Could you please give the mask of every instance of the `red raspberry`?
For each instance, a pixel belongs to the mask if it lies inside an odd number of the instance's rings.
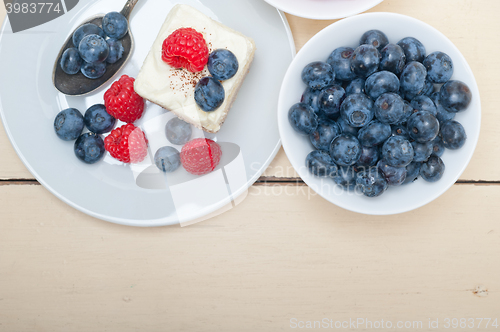
[[[208,61],[209,53],[207,45],[203,35],[192,28],[179,28],[169,35],[164,41],[162,47],[162,60],[168,64],[176,68],[184,68],[192,72],[201,72]]]
[[[180,155],[182,165],[190,174],[201,175],[206,174],[214,170],[219,163],[221,158],[222,152],[219,144],[210,139],[200,138],[196,138],[185,144],[182,148]]]
[[[125,163],[138,163],[144,160],[147,154],[148,141],[140,128],[136,127],[132,124],[127,124],[113,130],[104,140],[105,146],[105,150],[109,152],[112,157]]]
[[[112,116],[117,119],[127,123],[133,123],[142,116],[144,109],[145,103],[144,99],[135,92],[134,87],[134,79],[124,74],[119,80],[114,82],[104,95],[104,101],[107,112]]]

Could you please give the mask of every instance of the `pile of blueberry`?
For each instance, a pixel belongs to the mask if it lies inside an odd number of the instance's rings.
[[[95,79],[103,76],[106,71],[106,63],[113,64],[123,57],[124,48],[120,40],[128,33],[128,21],[123,15],[117,12],[110,12],[104,16],[102,23],[102,29],[97,25],[90,23],[85,24],[76,29],[72,37],[74,47],[67,48],[62,55],[60,62],[61,69],[67,74],[72,75],[76,74],[81,71],[84,76],[91,79]]]
[[[105,150],[104,141],[100,135],[111,131],[116,123],[116,119],[107,113],[105,106],[101,104],[95,104],[86,110],[84,117],[78,109],[73,108],[69,108],[62,111],[56,116],[54,123],[54,128],[57,135],[60,139],[67,141],[76,140],[74,146],[74,150],[76,157],[85,163],[90,164],[96,163],[104,156]],[[82,134],[85,125],[90,132]]]
[[[239,66],[236,56],[230,51],[226,49],[218,49],[211,52],[208,59],[207,68],[212,76],[203,77],[197,84],[195,88],[194,97],[197,104],[203,111],[208,112],[214,111],[221,106],[225,98],[225,91],[220,81],[228,80],[234,76],[238,70]]]
[[[441,157],[445,149],[459,149],[464,145],[467,137],[463,126],[454,119],[456,113],[466,110],[472,99],[470,88],[459,80],[450,80],[453,74],[453,63],[451,58],[443,52],[436,52],[426,55],[424,44],[412,37],[404,38],[396,44],[389,43],[387,36],[379,30],[370,30],[363,34],[357,48],[341,47],[334,50],[325,62],[321,61],[312,62],[303,69],[301,78],[307,86],[300,102],[291,107],[288,115],[290,124],[297,132],[308,136],[315,149],[306,157],[306,165],[312,174],[323,177],[331,177],[336,184],[347,190],[359,190],[368,197],[380,196],[390,186],[397,186],[411,183],[419,177],[430,182],[438,181],[443,175],[445,167]]]

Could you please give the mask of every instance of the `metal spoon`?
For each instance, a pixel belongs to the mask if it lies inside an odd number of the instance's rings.
[[[128,33],[120,40],[124,48],[123,58],[112,64],[107,64],[105,74],[99,78],[95,79],[90,79],[86,77],[80,72],[74,75],[68,75],[61,69],[60,62],[63,52],[70,47],[74,47],[72,40],[73,33],[71,33],[61,49],[55,61],[53,72],[53,83],[56,89],[66,95],[77,96],[89,93],[97,89],[111,79],[117,71],[122,68],[129,58],[134,47],[134,42],[129,25]],[[128,21],[133,8],[139,0],[128,0],[120,13],[125,16]],[[90,18],[80,24],[92,23],[102,28],[102,22],[104,15],[101,14]]]

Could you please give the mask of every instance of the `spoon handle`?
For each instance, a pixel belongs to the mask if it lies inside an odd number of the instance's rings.
[[[129,19],[129,17],[134,7],[139,0],[127,0],[127,1],[120,13],[127,18],[128,21]]]

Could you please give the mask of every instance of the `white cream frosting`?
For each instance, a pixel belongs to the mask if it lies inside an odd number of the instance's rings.
[[[237,93],[239,83],[246,74],[245,65],[252,60],[254,46],[252,41],[241,34],[217,22],[190,6],[178,4],[170,11],[137,77],[134,87],[137,93],[146,99],[174,113],[188,121],[198,125],[210,131],[217,132],[220,128],[220,124],[232,103],[233,95]],[[194,99],[194,87],[200,78],[210,75],[206,66],[204,70],[198,73],[192,73],[185,69],[175,69],[161,59],[163,41],[174,31],[182,27],[190,27],[203,34],[210,52],[216,49],[225,48],[233,52],[239,63],[239,69],[235,76],[228,80],[221,82],[225,90],[226,97],[222,105],[216,110],[212,112],[205,112],[199,108]]]

